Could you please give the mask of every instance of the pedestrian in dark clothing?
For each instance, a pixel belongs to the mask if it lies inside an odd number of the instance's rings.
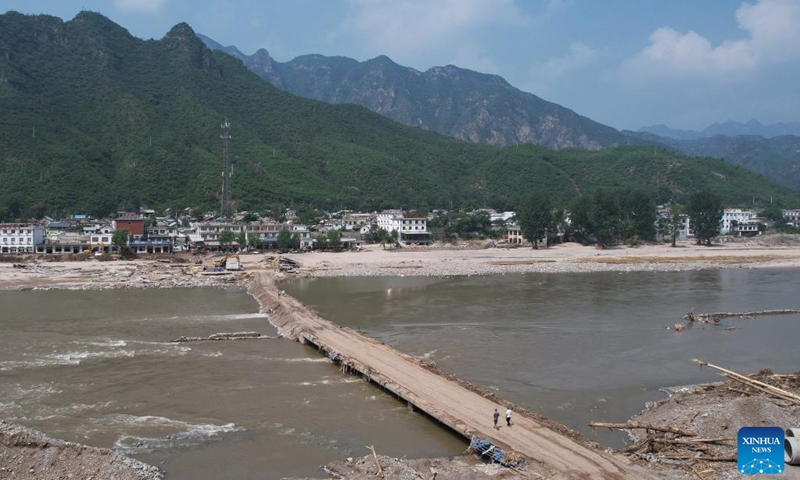
[[[500,414],[499,413],[497,409],[495,408],[493,415],[494,424],[494,428],[497,429],[498,427],[498,422]]]

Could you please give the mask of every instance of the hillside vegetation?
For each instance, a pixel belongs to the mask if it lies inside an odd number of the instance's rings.
[[[232,123],[233,192],[237,209],[261,209],[279,205],[311,205],[325,209],[356,208],[512,207],[529,188],[539,188],[559,203],[598,187],[637,186],[650,190],[659,200],[682,199],[695,188],[707,187],[721,194],[728,204],[770,198],[786,204],[800,204],[800,193],[723,162],[709,159],[690,159],[651,147],[624,147],[592,152],[570,149],[558,151],[532,146],[499,148],[462,142],[417,128],[402,126],[359,106],[328,104],[295,97],[264,82],[233,57],[209,50],[186,24],[178,24],[161,40],[142,41],[99,14],[84,11],[68,22],[49,16],[27,16],[11,12],[0,16],[0,157],[0,219],[32,215],[83,212],[103,214],[144,204],[155,207],[218,209],[221,165],[220,123],[226,118]]]

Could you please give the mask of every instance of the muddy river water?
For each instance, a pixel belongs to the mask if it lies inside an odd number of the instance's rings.
[[[283,339],[173,344],[171,338],[247,330],[276,335],[253,299],[240,289],[180,289],[58,292],[0,292],[0,418],[36,428],[56,437],[119,450],[165,469],[168,479],[274,479],[286,476],[323,476],[318,466],[336,459],[367,454],[366,445],[374,445],[379,453],[404,457],[442,456],[462,453],[464,442],[365,382],[345,375],[311,349]],[[796,315],[727,320],[736,330],[701,325],[677,334],[672,328],[690,308],[696,312],[799,308],[800,276],[796,270],[740,270],[670,273],[537,274],[454,278],[336,278],[292,281],[284,288],[329,319],[358,329],[405,352],[436,363],[440,367],[526,407],[572,426],[596,441],[621,446],[622,435],[585,428],[588,420],[622,421],[661,395],[660,387],[714,380],[717,374],[690,363],[694,356],[744,373],[770,367],[777,372],[800,371],[800,318]]]

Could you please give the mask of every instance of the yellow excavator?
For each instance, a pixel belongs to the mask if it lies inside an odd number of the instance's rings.
[[[224,268],[226,270],[234,270],[238,271],[243,270],[239,255],[227,255],[213,261],[214,267],[220,268]]]

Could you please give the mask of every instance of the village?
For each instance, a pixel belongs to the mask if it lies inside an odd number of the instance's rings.
[[[364,243],[379,243],[397,247],[430,245],[435,242],[451,242],[478,238],[491,240],[494,246],[513,247],[532,244],[523,234],[514,211],[498,212],[491,209],[476,210],[468,213],[458,213],[436,210],[429,213],[396,209],[367,213],[342,210],[313,219],[313,223],[303,224],[293,210],[289,209],[278,219],[260,216],[250,212],[237,212],[229,222],[211,213],[195,217],[189,209],[176,215],[168,210],[159,215],[152,209],[141,208],[139,212],[120,212],[113,218],[97,219],[85,214],[77,214],[62,219],[44,218],[23,223],[0,223],[0,254],[5,255],[118,255],[123,248],[134,254],[157,254],[279,250],[300,252],[315,250],[359,250]],[[720,235],[731,237],[756,236],[773,230],[777,232],[800,228],[800,209],[781,209],[782,221],[762,216],[762,211],[738,208],[724,208],[719,228]],[[663,227],[670,214],[669,206],[658,206],[655,230],[664,241],[667,233]],[[694,234],[688,216],[683,213],[675,236],[680,239],[692,238]],[[569,241],[564,227],[570,224],[568,215],[559,226],[555,236],[558,242]]]

